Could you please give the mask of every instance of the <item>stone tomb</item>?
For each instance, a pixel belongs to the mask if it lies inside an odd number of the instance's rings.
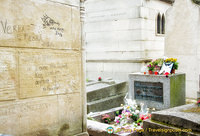
[[[199,136],[200,134],[200,107],[196,107],[198,106],[195,104],[187,104],[189,105],[184,105],[168,109],[152,113],[152,115],[151,120],[145,120],[143,123],[143,127],[145,131],[145,135],[150,136],[159,136],[164,134],[166,136],[179,136],[177,135],[186,136]]]
[[[83,82],[81,38],[80,4],[78,0],[54,0],[50,1],[44,0],[1,0],[0,3],[0,133],[17,136],[27,135],[28,136],[48,136],[81,135],[87,135],[86,130],[86,116],[85,97],[84,86]]]
[[[167,77],[164,75],[145,75],[141,73],[131,73],[133,74],[129,74],[129,96],[136,100],[138,104],[139,103],[143,103],[148,106],[147,107],[151,108],[155,108],[159,110],[177,106],[185,104],[185,74],[180,74],[170,75]]]
[[[87,113],[93,112],[97,112],[105,110],[108,110],[112,108],[118,107],[122,104],[124,104],[124,98],[127,92],[127,82],[123,81],[114,81],[110,82],[109,80],[98,82],[100,81],[93,81],[89,82],[86,84],[87,100]]]

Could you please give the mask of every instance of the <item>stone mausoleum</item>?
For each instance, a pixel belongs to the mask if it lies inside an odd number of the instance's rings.
[[[180,65],[178,72],[186,73],[186,97],[189,98],[196,99],[200,84],[199,63],[199,27],[199,4],[198,0],[122,0],[87,0],[85,3],[85,17],[84,34],[86,53],[86,62],[87,66],[86,73],[88,79],[96,79],[100,76],[104,78],[112,77],[114,79],[122,79],[128,81],[128,74],[140,71],[142,66],[153,59],[165,56],[177,58]]]
[[[84,31],[86,54],[87,68],[86,70],[87,74],[87,78],[92,79],[97,79],[99,75],[103,78],[113,77],[113,79],[124,80],[128,80],[128,74],[134,72],[138,72],[144,64],[152,59],[158,58],[164,56],[164,47],[166,15],[167,10],[172,4],[172,0],[85,0],[85,20]]]

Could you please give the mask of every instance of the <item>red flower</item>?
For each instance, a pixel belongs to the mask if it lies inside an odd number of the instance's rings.
[[[169,74],[167,71],[164,75],[168,76]]]
[[[141,120],[144,120],[144,117],[142,115]]]
[[[163,75],[166,75],[167,79],[169,74],[168,72],[167,72]]]
[[[138,126],[140,126],[140,123],[137,123]]]
[[[99,76],[98,81],[101,81],[103,79],[100,77]]]
[[[197,104],[200,104],[200,100],[199,101],[198,99]]]

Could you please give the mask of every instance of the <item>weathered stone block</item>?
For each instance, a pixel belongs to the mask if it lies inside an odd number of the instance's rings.
[[[164,75],[145,75],[142,73],[131,73],[133,74],[129,74],[129,94],[131,98],[136,100],[138,104],[139,103],[143,102],[148,107],[159,109],[164,109],[181,105],[185,105],[185,74],[178,73],[178,74],[173,75],[169,75],[169,78]]]
[[[183,129],[175,127],[169,125],[165,125],[162,123],[160,123],[148,120],[145,120],[143,123],[143,127],[145,130],[144,135],[153,136],[162,136],[160,135],[169,136],[181,136],[179,135],[184,136],[199,136],[199,134],[194,132],[191,132],[191,129]]]
[[[79,7],[80,6],[80,2],[79,4],[80,0],[46,0],[48,1],[57,2],[63,4],[71,5]]]
[[[58,122],[57,115],[58,117],[57,110],[58,112],[57,105],[57,98],[58,97],[54,96],[52,97],[40,98],[36,98],[29,100],[19,101],[6,104],[5,102],[0,103],[0,115],[1,113],[0,120],[0,124],[1,122],[0,129],[1,133],[8,134],[17,135],[22,134],[20,135],[32,133],[36,133],[40,131],[46,130],[50,131],[48,133],[53,131],[54,125],[58,127]],[[47,130],[51,128],[53,129],[51,130]]]
[[[59,123],[61,127],[58,131],[58,135],[64,136],[65,135],[72,135],[77,134],[83,131],[83,128],[79,126],[81,126],[83,121],[83,114],[84,114],[82,110],[82,101],[80,93],[76,93],[72,94],[64,95],[59,95],[58,98],[58,115]]]
[[[81,36],[81,29],[79,0],[14,0],[2,0],[0,3],[0,87],[0,133],[15,136],[57,136],[72,135],[87,136],[86,129],[86,113],[84,89],[82,65]]]
[[[29,51],[23,50],[19,52],[19,68],[20,78],[19,76],[20,84],[20,98],[26,98],[40,96],[51,95],[69,93],[80,91],[81,81],[80,76],[81,70],[80,72],[81,64],[80,53],[78,52],[50,51],[45,51],[41,54],[42,53],[38,50],[33,50]]]
[[[15,1],[9,0],[2,0],[0,7],[2,10],[0,13],[1,18],[0,19],[0,46],[24,47],[43,48],[66,49],[76,48],[80,48],[80,34],[80,30],[74,29],[75,26],[80,28],[80,20],[79,22],[80,17],[79,10],[70,6],[52,2],[42,0],[37,2],[28,0],[19,0]],[[11,10],[7,10],[5,5],[9,5]],[[25,6],[20,5],[19,3],[23,3]],[[78,42],[79,44],[72,44]],[[57,12],[51,12],[55,10]],[[61,14],[64,12],[66,14]],[[76,36],[77,38],[73,38]],[[73,23],[73,28],[72,26]]]
[[[16,99],[16,93],[18,81],[17,76],[17,70],[16,72],[17,66],[16,51],[14,49],[10,49],[2,48],[0,50],[0,83],[0,101],[7,100],[12,100]]]
[[[102,82],[97,83],[99,82],[96,83],[91,85],[87,85],[86,89],[87,91],[87,102],[91,102],[97,100],[98,100],[112,96],[120,95],[121,94],[125,94],[127,91],[127,83],[125,82],[119,82],[115,84],[109,85],[108,83]]]
[[[144,129],[147,130],[145,134],[148,135],[157,135],[161,134],[162,131],[167,135],[171,136],[176,135],[190,135],[199,136],[200,128],[200,117],[199,119],[200,114],[198,114],[197,105],[193,104],[187,104],[189,105],[185,105],[173,108],[152,113],[152,115],[151,120],[145,120],[143,124],[144,124]],[[172,129],[170,133],[169,129]],[[153,132],[152,130],[154,129],[155,131]],[[160,132],[158,131],[160,128]]]
[[[109,109],[116,107],[118,107],[122,104],[124,104],[124,98],[126,94],[125,93],[123,94],[118,95],[114,96],[113,96],[98,100],[90,102],[87,103],[87,113],[101,111]]]

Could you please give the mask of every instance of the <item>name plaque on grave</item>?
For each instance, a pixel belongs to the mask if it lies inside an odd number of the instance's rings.
[[[135,99],[139,99],[143,100],[154,101],[163,103],[163,83],[157,82],[148,82],[134,81],[134,89]]]

